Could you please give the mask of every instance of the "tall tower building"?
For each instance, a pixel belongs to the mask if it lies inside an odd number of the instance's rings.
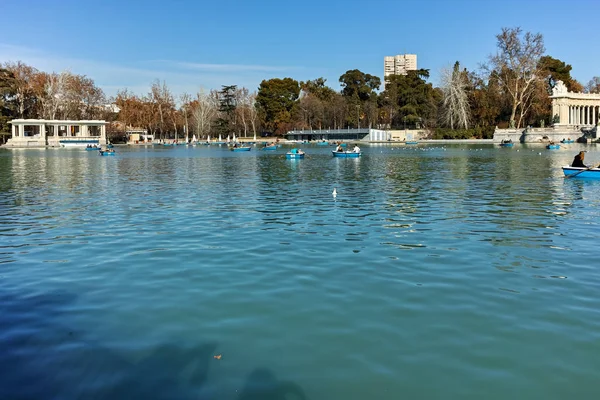
[[[390,75],[406,75],[408,70],[417,70],[417,54],[402,54],[404,55],[388,56],[384,56],[384,78]]]

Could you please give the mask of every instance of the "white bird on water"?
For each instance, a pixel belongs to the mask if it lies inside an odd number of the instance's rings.
[[[332,194],[334,198],[335,196],[336,198],[337,194],[336,188],[334,188]]]

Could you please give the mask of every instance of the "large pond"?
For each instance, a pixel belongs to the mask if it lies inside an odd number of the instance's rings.
[[[307,155],[303,160],[285,160],[286,146],[274,151],[231,152],[221,146],[116,148],[115,158],[75,149],[0,150],[0,399],[316,399],[591,399],[600,397],[600,264],[599,257],[600,182],[563,178],[561,170],[581,148],[576,144],[552,152],[541,146],[516,146],[511,149],[482,145],[363,146],[361,159],[332,158],[330,147],[303,145]],[[585,162],[600,162],[592,146]]]

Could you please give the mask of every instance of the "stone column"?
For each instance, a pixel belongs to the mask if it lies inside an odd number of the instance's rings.
[[[584,106],[584,124],[587,125],[588,125],[590,121],[589,114],[589,106]]]
[[[569,123],[570,125],[574,125],[574,107],[572,104],[570,107],[570,119]]]
[[[554,106],[553,109],[552,117],[554,117],[554,115],[558,114],[559,118],[559,123],[562,124],[563,118],[563,113],[564,105],[562,104],[558,104],[555,110]]]
[[[15,123],[11,124],[11,128],[12,138],[15,138],[16,132],[17,132],[15,128],[16,128],[14,124]]]
[[[585,124],[588,125],[591,123],[590,111],[590,106],[585,106],[586,116],[586,120]]]
[[[40,133],[40,137],[46,144],[46,135],[45,124],[40,124],[39,127]]]
[[[569,106],[569,125],[573,125],[573,106]]]

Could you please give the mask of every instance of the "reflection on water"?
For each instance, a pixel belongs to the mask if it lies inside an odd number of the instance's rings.
[[[364,146],[361,159],[333,158],[328,147],[305,145],[305,160],[285,160],[286,146],[273,152],[232,153],[222,146],[117,148],[117,157],[106,158],[75,149],[0,151],[0,308],[0,363],[12,368],[0,377],[0,398],[356,399],[437,398],[508,398],[515,387],[527,398],[562,398],[563,391],[579,398],[597,398],[598,288],[600,277],[595,266],[600,182],[563,178],[559,166],[569,163],[578,148],[553,153],[522,145],[511,150],[482,145]],[[542,364],[563,380],[548,379]]]

